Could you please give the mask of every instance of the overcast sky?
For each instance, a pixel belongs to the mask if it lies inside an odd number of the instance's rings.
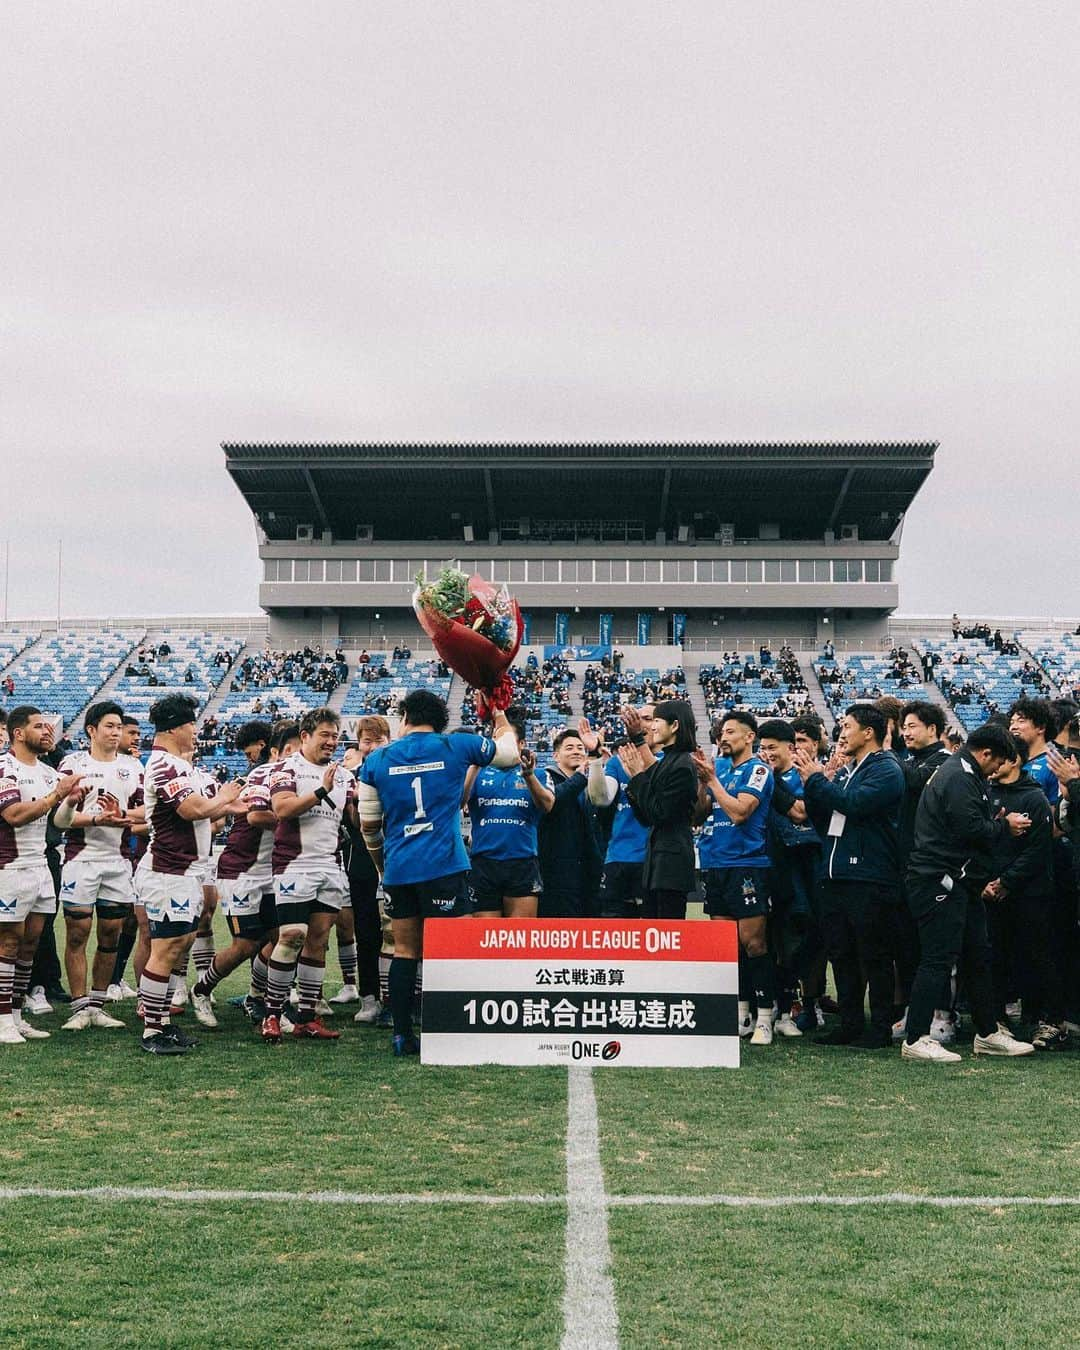
[[[11,617],[56,614],[56,539],[64,537],[63,613],[254,612],[258,601],[253,519],[223,470],[222,439],[940,439],[938,464],[905,522],[901,571],[902,611],[1078,615],[1077,525],[1080,304],[1079,5],[1002,2],[702,3],[554,2],[130,3],[5,5],[0,58],[1,226],[0,444],[4,460]]]

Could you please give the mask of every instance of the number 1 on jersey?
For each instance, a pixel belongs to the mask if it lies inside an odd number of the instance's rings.
[[[422,793],[422,779],[420,775],[416,775],[411,781],[411,786],[414,793],[415,801],[415,806],[414,819],[419,820],[425,818],[426,814],[424,807]]]

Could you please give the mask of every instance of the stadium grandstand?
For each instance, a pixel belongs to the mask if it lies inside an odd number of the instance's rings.
[[[1065,622],[1004,618],[965,627],[943,616],[899,617],[897,575],[904,515],[934,465],[935,442],[878,444],[481,444],[223,445],[225,467],[253,513],[262,572],[259,615],[15,622],[0,631],[2,703],[38,702],[78,741],[83,710],[98,697],[114,697],[144,724],[153,699],[178,690],[196,699],[203,753],[220,773],[242,770],[234,733],[250,717],[296,715],[325,703],[342,715],[347,735],[366,712],[391,715],[410,688],[427,687],[447,698],[463,723],[471,721],[471,699],[465,684],[440,665],[411,610],[415,578],[451,562],[506,584],[522,604],[527,636],[514,673],[531,738],[542,754],[559,728],[583,715],[613,732],[620,705],[677,690],[689,699],[702,726],[729,707],[787,716],[812,708],[830,725],[846,702],[890,694],[905,700],[927,697],[949,707],[950,719],[969,729],[1025,692],[1074,693],[1080,683],[1080,639]]]

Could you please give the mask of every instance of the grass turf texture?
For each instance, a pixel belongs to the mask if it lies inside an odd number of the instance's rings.
[[[561,1069],[431,1069],[389,1057],[389,1033],[355,1026],[348,1005],[335,1019],[342,1041],[265,1047],[226,997],[244,987],[239,973],[219,993],[220,1032],[181,1019],[200,1047],[182,1060],[156,1060],[137,1052],[134,1004],[111,1005],[131,1031],[61,1033],[64,1010],[36,1022],[54,1032],[51,1041],[0,1049],[0,1186],[77,1186],[561,1194],[565,1185],[566,1075]],[[565,1210],[560,1206],[314,1206],[33,1199],[0,1204],[0,1344],[15,1346],[165,1345],[556,1346],[560,1335]],[[745,1050],[740,1071],[598,1070],[595,1076],[605,1180],[610,1193],[867,1194],[898,1190],[944,1194],[1077,1194],[1080,1171],[1080,1065],[1075,1054],[944,1067],[902,1064],[897,1053],[818,1048],[807,1040]],[[649,1207],[609,1212],[623,1345],[1073,1345],[1080,1318],[1074,1257],[1080,1226],[1077,1210],[791,1209],[772,1211]]]
[[[556,1347],[561,1329],[562,1244],[566,1213],[561,1206],[492,1208],[451,1206],[390,1209],[108,1202],[101,1204],[33,1200],[5,1210],[0,1342],[9,1350],[110,1350],[114,1347],[380,1347]]]
[[[1080,1307],[1075,1255],[1080,1237],[1080,1213],[1062,1210],[937,1211],[925,1209],[850,1210],[818,1208],[764,1211],[615,1209],[609,1219],[622,1346],[627,1350],[651,1350],[658,1346],[738,1346],[742,1350],[771,1350],[775,1347],[907,1347],[919,1345],[992,1348],[1076,1346]]]

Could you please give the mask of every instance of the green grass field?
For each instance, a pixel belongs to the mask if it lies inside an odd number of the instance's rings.
[[[0,1345],[14,1347],[176,1346],[557,1347],[563,1332],[568,1077],[562,1069],[434,1069],[390,1058],[387,1033],[354,1026],[347,1010],[340,1043],[263,1046],[224,997],[239,987],[235,979],[220,998],[221,1031],[194,1029],[200,1049],[182,1060],[156,1060],[136,1052],[133,1004],[119,1005],[133,1033],[93,1031],[7,1049],[0,1056]],[[1080,1196],[1080,1058],[1073,1054],[1014,1062],[967,1060],[955,1069],[902,1064],[895,1052],[863,1053],[786,1042],[745,1054],[740,1071],[596,1070],[595,1088],[621,1346],[1068,1346],[1080,1340],[1080,1207],[819,1204],[770,1208],[640,1203],[641,1197],[917,1196]],[[11,1190],[100,1187],[487,1196],[502,1203],[310,1203],[290,1200],[11,1196]],[[56,1030],[60,1013],[37,1024]]]

